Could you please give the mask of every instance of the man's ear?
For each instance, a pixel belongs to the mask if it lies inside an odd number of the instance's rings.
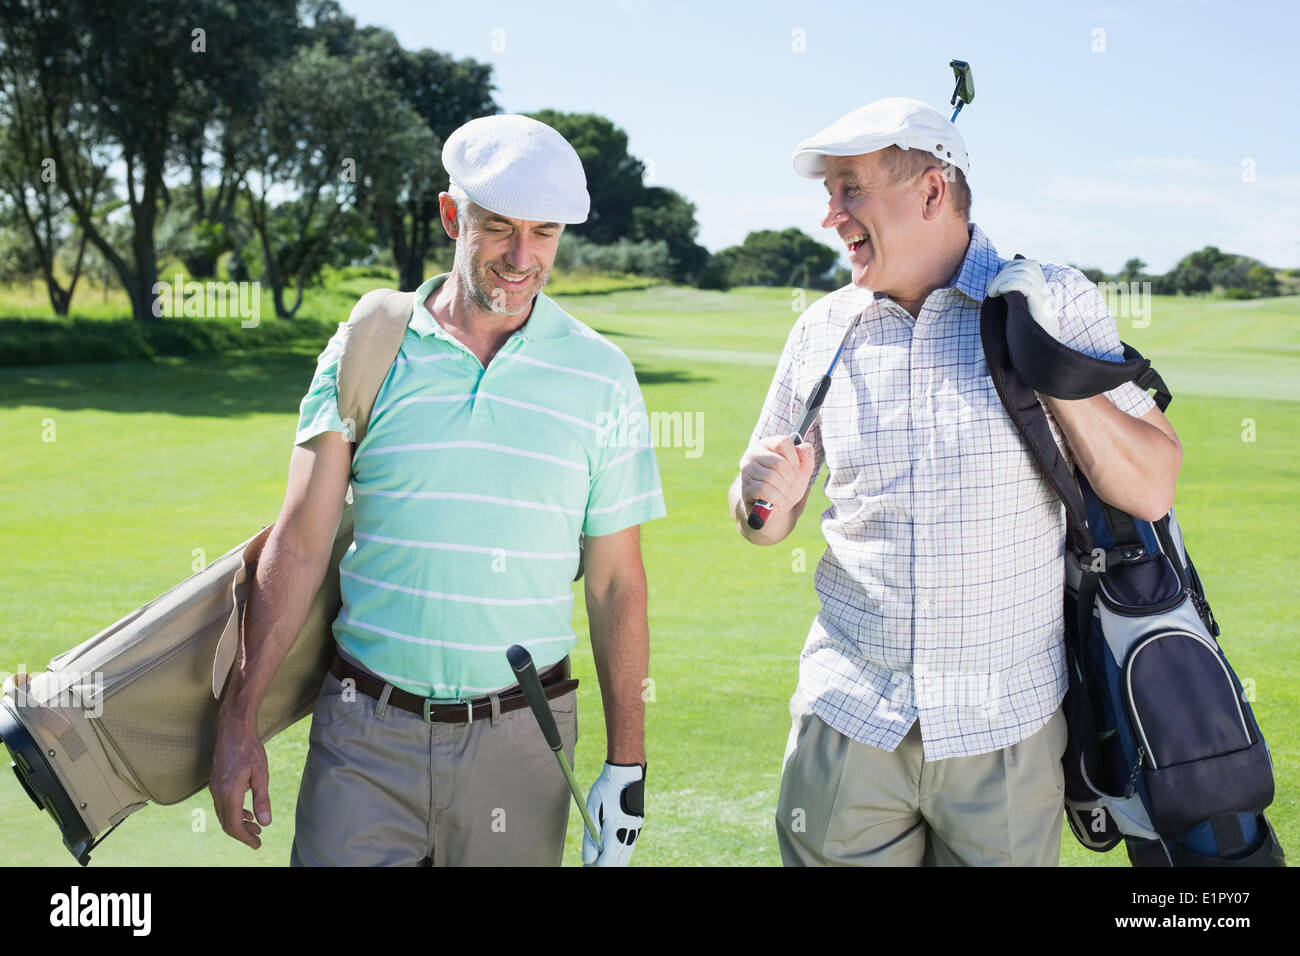
[[[920,186],[923,203],[923,218],[929,221],[937,219],[942,211],[946,195],[949,191],[947,182],[938,166],[927,168],[921,177]]]
[[[457,220],[459,211],[450,194],[442,191],[439,195],[440,217],[444,230],[449,237],[454,240],[458,239],[459,229]]]

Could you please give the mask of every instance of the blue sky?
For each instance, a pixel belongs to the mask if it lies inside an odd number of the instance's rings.
[[[701,242],[714,250],[739,242],[750,230],[796,226],[832,245],[833,234],[820,228],[825,193],[820,183],[796,177],[789,162],[795,144],[859,105],[884,96],[912,96],[941,108],[952,93],[951,58],[967,59],[973,66],[977,98],[957,119],[971,157],[972,216],[1006,258],[1012,254],[1115,271],[1132,255],[1163,272],[1187,252],[1211,244],[1282,267],[1300,267],[1300,103],[1296,103],[1300,8],[1295,2],[1035,3],[662,2],[658,0],[438,3],[342,0],[360,23],[385,25],[409,48],[428,47],[494,64],[497,101],[507,113],[549,108],[606,115],[629,133],[630,152],[651,164],[652,182],[678,189],[696,204]]]

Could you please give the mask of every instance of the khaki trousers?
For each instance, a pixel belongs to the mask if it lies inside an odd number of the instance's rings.
[[[419,716],[358,692],[327,672],[313,712],[308,756],[298,796],[291,866],[558,866],[562,859],[571,793],[529,707],[466,724],[428,723]],[[576,690],[550,701],[568,758],[572,760],[577,737]]]
[[[991,753],[933,761],[923,760],[919,718],[893,753],[853,741],[824,724],[797,693],[791,702],[792,724],[775,821],[784,865],[951,866],[1058,866],[1064,803],[1064,774],[1061,760],[1067,741],[1067,725],[1060,707],[1043,728],[1017,744]]]

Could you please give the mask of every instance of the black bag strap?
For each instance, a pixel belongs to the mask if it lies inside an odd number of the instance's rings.
[[[1160,373],[1147,363],[1146,369],[1134,379],[1137,385],[1143,389],[1155,391],[1154,400],[1161,411],[1166,411],[1173,398]],[[1123,347],[1125,360],[1130,361],[1136,360],[1145,362],[1140,353],[1128,343],[1121,342]]]

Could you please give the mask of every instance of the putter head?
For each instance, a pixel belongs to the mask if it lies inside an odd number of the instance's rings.
[[[956,82],[956,86],[949,105],[955,105],[959,111],[961,106],[957,106],[959,98],[965,104],[972,103],[974,96],[973,76],[970,65],[966,62],[954,59],[949,62],[953,70]]]

